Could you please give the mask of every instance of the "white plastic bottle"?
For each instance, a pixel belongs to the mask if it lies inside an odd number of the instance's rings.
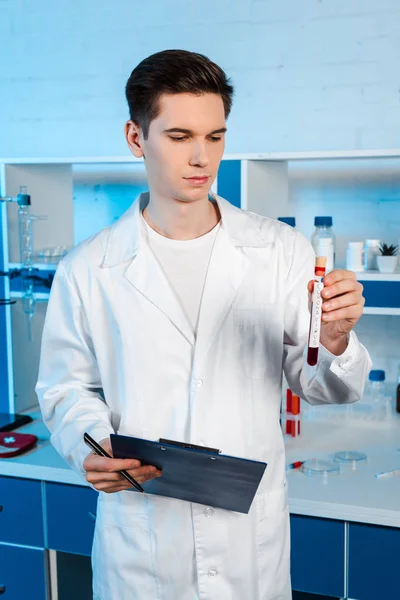
[[[334,269],[335,257],[335,236],[332,227],[332,217],[328,216],[317,216],[314,221],[315,229],[311,239],[311,241],[314,251],[317,256],[325,256],[327,259],[326,272],[330,271]]]
[[[363,253],[364,251],[363,242],[354,242],[350,241],[347,248],[346,255],[346,269],[356,272],[360,272],[364,271]]]

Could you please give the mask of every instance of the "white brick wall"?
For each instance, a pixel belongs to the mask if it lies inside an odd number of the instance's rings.
[[[230,122],[227,150],[233,152],[394,147],[400,143],[400,70],[398,66],[400,0],[201,0],[153,0],[146,2],[127,0],[60,0],[53,2],[42,0],[0,0],[0,156],[112,155],[127,153],[122,130],[127,113],[124,97],[124,84],[132,68],[146,55],[166,48],[179,47],[205,53],[222,66],[233,79],[237,89],[236,101]]]

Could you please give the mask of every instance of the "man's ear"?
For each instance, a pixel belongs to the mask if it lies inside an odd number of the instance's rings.
[[[143,139],[141,127],[138,124],[131,120],[128,120],[124,127],[125,136],[129,147],[133,155],[137,158],[145,158],[143,144]]]

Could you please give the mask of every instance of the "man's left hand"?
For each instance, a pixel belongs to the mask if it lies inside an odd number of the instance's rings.
[[[333,354],[338,355],[342,354],[347,347],[348,334],[362,315],[365,300],[362,294],[363,290],[363,286],[356,280],[356,276],[352,271],[336,269],[328,273],[324,279],[324,288],[321,293],[323,301],[322,308],[322,318],[320,340],[321,344]],[[314,285],[313,280],[308,283],[308,290],[311,295]]]

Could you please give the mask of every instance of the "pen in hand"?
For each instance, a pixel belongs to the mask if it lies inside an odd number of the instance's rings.
[[[84,434],[84,441],[97,455],[109,458],[113,457],[105,451],[86,431]],[[139,491],[143,493],[144,489],[127,471],[123,470],[119,472],[129,483]]]

